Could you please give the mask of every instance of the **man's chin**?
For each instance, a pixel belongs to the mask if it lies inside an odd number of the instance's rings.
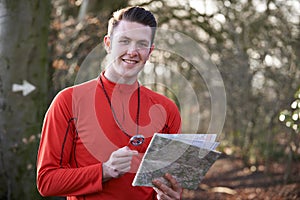
[[[136,68],[128,69],[127,67],[127,69],[123,71],[122,76],[123,79],[137,79],[139,72],[143,69],[141,68]]]

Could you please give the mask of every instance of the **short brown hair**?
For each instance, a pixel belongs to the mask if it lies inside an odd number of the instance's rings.
[[[152,31],[152,34],[151,43],[153,43],[156,30],[157,26],[157,23],[154,15],[149,11],[141,7],[135,6],[133,7],[129,7],[121,9],[122,10],[115,11],[109,21],[108,26],[108,34],[110,37],[113,33],[113,29],[118,26],[119,22],[122,20],[126,20],[132,22],[136,22],[150,27]]]

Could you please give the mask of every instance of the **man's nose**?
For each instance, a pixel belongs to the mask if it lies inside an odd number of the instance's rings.
[[[127,52],[130,56],[134,56],[138,54],[138,49],[136,44],[132,43],[127,50]]]

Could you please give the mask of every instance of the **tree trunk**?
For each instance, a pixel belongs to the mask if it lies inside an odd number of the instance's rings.
[[[48,32],[51,6],[50,1],[30,0],[25,1],[19,0],[0,0],[0,175],[0,199],[34,199],[33,194],[37,195],[35,187],[35,161],[36,157],[37,141],[36,137],[41,129],[42,118],[45,112],[47,100],[47,67],[48,69],[47,48]],[[37,87],[34,91],[27,94],[21,91],[13,91],[13,85],[18,84],[18,88],[23,87],[23,81],[27,81]]]

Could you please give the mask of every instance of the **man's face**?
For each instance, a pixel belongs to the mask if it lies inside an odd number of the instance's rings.
[[[125,79],[136,79],[138,74],[141,70],[148,59],[154,47],[151,44],[151,35],[152,31],[150,27],[139,23],[121,20],[116,28],[115,26],[112,37],[107,36],[103,39],[107,50],[110,55],[110,66],[114,72],[114,76],[121,77]]]

